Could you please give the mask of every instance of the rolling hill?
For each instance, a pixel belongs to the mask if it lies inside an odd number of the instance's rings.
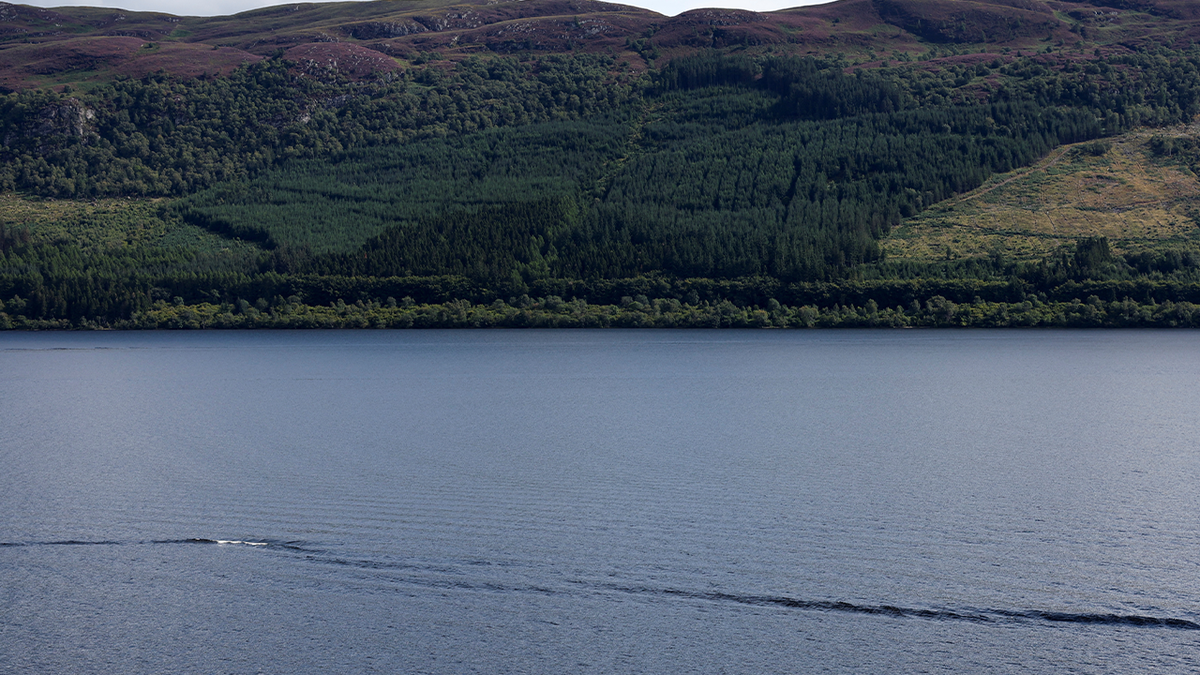
[[[666,17],[646,10],[589,0],[380,1],[283,5],[227,17],[192,17],[86,8],[0,8],[0,288],[0,327],[545,325],[1195,325],[1200,314],[1200,249],[1197,244],[1200,149],[1192,124],[1200,109],[1200,10],[1177,0],[980,0],[852,0],[768,13],[712,9]]]
[[[76,7],[50,10],[0,2],[0,86],[10,89],[104,82],[120,76],[138,77],[160,71],[185,76],[229,73],[232,68],[282,52],[288,59],[346,69],[358,76],[394,69],[415,58],[456,60],[479,53],[577,52],[605,54],[642,71],[653,58],[668,58],[713,48],[757,53],[818,54],[844,53],[856,61],[873,55],[883,59],[925,54],[931,46],[972,47],[964,51],[1042,50],[1047,44],[1133,51],[1151,45],[1183,45],[1200,37],[1200,9],[1185,0],[1098,0],[1094,2],[1035,0],[840,0],[823,5],[763,13],[740,10],[700,9],[669,18],[648,10],[592,0],[377,0],[370,2],[285,4],[226,17],[197,17]]]

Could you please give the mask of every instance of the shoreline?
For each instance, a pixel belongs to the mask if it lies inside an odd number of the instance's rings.
[[[224,303],[170,304],[159,300],[152,308],[115,321],[32,318],[0,312],[0,330],[28,331],[107,330],[317,329],[646,328],[742,329],[919,328],[1200,328],[1200,305],[1189,302],[1138,303],[1130,299],[1106,302],[1091,295],[1087,301],[1043,301],[1036,298],[1017,303],[981,301],[959,304],[938,295],[925,301],[882,308],[870,299],[863,305],[848,304],[787,306],[772,300],[765,307],[757,305],[738,306],[728,300],[716,303],[684,304],[675,299],[635,300],[620,305],[590,304],[582,300],[564,301],[556,297],[532,299],[525,296],[515,306],[498,300],[486,305],[460,300],[443,303],[415,304],[408,297],[401,303],[376,301],[319,305],[288,303],[255,307],[246,302]]]

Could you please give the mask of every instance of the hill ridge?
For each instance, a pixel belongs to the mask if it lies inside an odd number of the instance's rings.
[[[694,9],[669,18],[650,10],[596,0],[376,0],[369,2],[303,3],[256,9],[230,16],[200,17],[82,7],[44,9],[0,1],[0,86],[9,90],[100,83],[122,76],[138,77],[159,71],[186,77],[229,73],[236,66],[310,44],[334,44],[323,50],[331,54],[343,49],[362,61],[360,47],[378,52],[404,66],[411,58],[458,60],[474,53],[603,53],[638,71],[656,62],[713,48],[753,53],[844,54],[852,62],[869,66],[891,59],[913,59],[945,52],[1043,51],[1047,48],[1132,52],[1153,44],[1183,44],[1200,38],[1200,8],[1181,0],[848,0],[767,12],[718,8]],[[383,60],[376,60],[382,72],[394,69]]]

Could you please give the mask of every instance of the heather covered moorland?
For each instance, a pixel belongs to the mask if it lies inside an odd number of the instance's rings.
[[[214,19],[81,8],[49,10],[0,3],[0,328],[579,326],[1200,326],[1200,245],[1198,239],[1200,145],[1193,122],[1200,109],[1200,17],[1188,2],[849,0],[779,12],[698,10],[671,17],[611,3],[546,1],[478,3],[384,0],[377,2],[288,5]]]

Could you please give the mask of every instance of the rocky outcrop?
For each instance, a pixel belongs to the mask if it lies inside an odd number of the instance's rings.
[[[26,117],[25,121],[16,129],[6,134],[3,140],[4,146],[11,146],[25,139],[48,139],[54,137],[71,136],[84,139],[92,130],[95,117],[95,111],[86,107],[79,101],[73,98],[65,98],[53,104],[49,105]]]
[[[395,38],[428,31],[429,29],[424,25],[415,21],[397,21],[395,22],[370,22],[348,26],[346,30],[349,35],[355,39],[362,40],[375,40]]]

